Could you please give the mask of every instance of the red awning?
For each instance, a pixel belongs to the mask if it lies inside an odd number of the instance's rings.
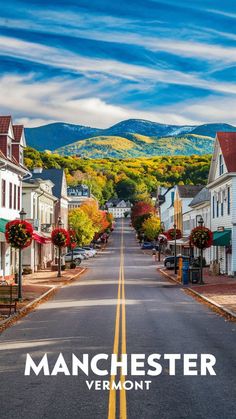
[[[38,234],[39,233],[34,232],[33,235],[33,239],[39,243],[42,244],[47,244],[51,242],[51,238],[50,237],[46,237]]]

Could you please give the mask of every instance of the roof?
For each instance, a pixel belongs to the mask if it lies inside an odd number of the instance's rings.
[[[178,185],[177,188],[178,188],[179,196],[182,198],[192,198],[196,196],[196,194],[198,194],[204,186],[202,185]]]
[[[205,202],[210,202],[210,191],[205,187],[198,193],[197,194],[193,199],[190,204],[191,207],[201,204]]]
[[[51,180],[54,185],[52,189],[53,195],[57,197],[57,198],[61,198],[62,196],[62,190],[63,178],[64,170],[62,169],[56,169],[52,168],[54,169],[45,169],[40,173],[32,173],[32,179],[34,179]]]
[[[8,133],[9,127],[11,120],[11,116],[0,116],[0,134],[4,134]]]
[[[217,132],[217,138],[219,142],[228,172],[236,172],[236,132]]]
[[[15,141],[20,142],[22,136],[23,130],[24,129],[23,125],[13,125],[13,127],[14,137]]]

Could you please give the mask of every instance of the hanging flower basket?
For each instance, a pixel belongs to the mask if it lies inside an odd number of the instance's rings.
[[[168,230],[163,234],[166,236],[167,240],[175,240],[175,230],[176,229],[172,228]],[[181,239],[182,235],[181,230],[177,229],[176,230],[176,240],[177,240]]]
[[[8,222],[6,225],[5,235],[7,243],[9,243],[11,247],[19,249],[23,249],[31,245],[33,233],[33,228],[31,224],[29,222],[21,220],[15,220]]]
[[[77,245],[77,238],[75,230],[70,229],[68,232],[69,234],[69,245],[71,249],[74,249]]]
[[[56,246],[60,248],[67,246],[70,244],[70,236],[67,230],[66,230],[62,228],[57,228],[52,231],[51,236],[52,243]]]
[[[213,233],[207,228],[202,226],[198,226],[192,230],[190,237],[190,243],[194,246],[200,249],[204,249],[209,247],[212,245],[213,241]]]

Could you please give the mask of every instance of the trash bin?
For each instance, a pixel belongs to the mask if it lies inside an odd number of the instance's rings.
[[[189,260],[187,259],[183,259],[182,276],[182,283],[183,285],[187,285],[189,281]]]
[[[189,270],[189,278],[191,283],[195,284],[199,282],[200,280],[200,267],[190,267]]]

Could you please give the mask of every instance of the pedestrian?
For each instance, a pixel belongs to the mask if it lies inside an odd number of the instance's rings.
[[[153,248],[152,252],[152,256],[155,263],[157,260],[157,253],[156,248]]]

